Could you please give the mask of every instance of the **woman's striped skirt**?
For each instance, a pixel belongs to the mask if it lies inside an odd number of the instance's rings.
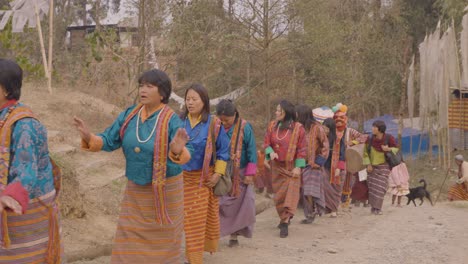
[[[183,171],[184,181],[184,227],[186,243],[186,257],[190,264],[199,264],[203,263],[203,251],[211,252],[216,252],[218,248],[218,241],[220,237],[219,202],[218,197],[214,195],[212,188],[200,184],[201,171]],[[214,172],[211,168],[210,175]]]
[[[300,196],[301,177],[293,177],[292,172],[286,169],[285,162],[272,161],[272,183],[274,194],[274,199],[278,215],[283,222],[288,219],[293,217],[296,212]]]
[[[367,179],[369,192],[369,203],[372,208],[381,210],[382,208],[384,197],[386,193],[388,186],[388,180],[390,172],[390,168],[387,163],[379,165],[373,165],[373,171],[369,174]]]
[[[7,238],[10,242],[6,249],[5,240],[3,245],[0,245],[0,264],[38,263],[57,264],[62,262],[63,249],[60,242],[60,232],[58,207],[55,202],[56,194],[55,190],[47,194],[30,200],[27,211],[23,215],[18,215],[11,212],[4,211],[1,215],[0,234],[4,235],[3,238]]]
[[[123,200],[121,206],[121,210],[113,246],[111,261],[112,264],[123,263],[158,263],[165,264],[180,263],[182,256],[181,248],[183,225],[183,188],[182,175],[171,177],[166,179],[166,205],[167,211],[172,223],[168,224],[160,224],[156,222],[156,213],[154,201],[154,192],[151,184],[142,186],[128,181]]]

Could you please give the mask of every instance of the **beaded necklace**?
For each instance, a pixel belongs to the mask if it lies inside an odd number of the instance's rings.
[[[15,104],[9,107],[7,112],[2,120],[0,120],[0,130],[5,124],[7,119],[11,113],[16,107],[18,104],[18,102],[15,103]]]
[[[289,129],[287,127],[287,132],[285,134],[282,138],[279,138],[279,131],[280,133],[279,129],[279,125],[277,126],[276,135],[276,139],[279,141],[281,141],[286,138],[289,133]]]
[[[141,115],[141,113],[143,109],[143,107],[139,110],[137,118],[136,130],[136,134],[137,140],[139,143],[144,143],[148,142],[153,135],[155,131],[156,127],[158,123],[160,114],[164,108],[159,112],[156,118],[156,120],[153,128],[150,134],[147,139],[144,140],[140,139],[139,132],[139,123]]]

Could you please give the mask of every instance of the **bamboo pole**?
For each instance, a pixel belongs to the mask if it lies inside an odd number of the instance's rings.
[[[418,160],[420,157],[422,143],[424,134],[423,134],[426,124],[425,125],[426,119],[426,117],[424,113],[423,112],[423,116],[420,118],[424,118],[422,120],[422,125],[421,129],[422,135],[421,133],[419,143],[418,147],[417,158]],[[429,132],[428,133],[429,135]]]
[[[410,118],[411,125],[410,140],[410,156],[412,160],[413,158],[413,130],[414,132],[413,128],[414,130],[413,125],[413,117]]]
[[[442,129],[440,128],[438,128],[437,131],[437,142],[438,148],[437,155],[439,168],[443,166],[442,161],[442,153],[441,149],[442,141],[442,137],[441,133]]]
[[[458,45],[455,43],[456,49],[456,56],[455,56],[457,61],[456,66],[457,64],[458,81],[460,94],[459,107],[460,107],[459,111],[463,111],[459,113],[459,120],[460,138],[460,142],[463,146],[462,150],[465,150],[465,135],[464,126],[462,126],[462,118],[464,122],[464,112],[462,100],[463,96],[461,78],[461,72],[459,56]],[[454,21],[452,18],[452,25],[454,32],[456,32],[455,23],[454,25]],[[456,42],[456,39],[455,37],[455,42]]]
[[[49,19],[49,43],[48,64],[48,87],[49,93],[52,93],[52,76],[53,66],[52,62],[53,56],[53,48],[54,18],[54,0],[50,0]]]
[[[37,0],[34,0],[35,16],[36,14],[37,27],[39,36],[41,51],[42,55],[43,63],[45,74],[47,78],[49,77],[49,73],[47,59],[45,51],[44,41],[42,33],[41,21],[40,20],[39,12],[37,4]]]

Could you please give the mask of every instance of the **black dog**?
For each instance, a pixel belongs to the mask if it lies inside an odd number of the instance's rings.
[[[422,178],[419,182],[419,183],[423,183],[423,186],[412,188],[409,189],[410,193],[406,195],[408,198],[407,206],[408,204],[409,206],[411,200],[416,207],[415,199],[419,198],[421,202],[420,203],[419,205],[421,206],[422,205],[424,200],[423,198],[426,197],[430,202],[432,206],[433,204],[433,203],[431,199],[430,194],[426,189],[426,187],[427,185],[425,180],[423,179]]]

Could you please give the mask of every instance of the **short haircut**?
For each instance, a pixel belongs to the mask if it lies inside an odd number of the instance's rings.
[[[139,85],[145,84],[149,84],[153,85],[157,87],[159,94],[164,98],[160,101],[165,104],[169,103],[169,99],[172,91],[172,84],[170,79],[166,73],[160,70],[156,69],[152,69],[145,72],[139,77],[138,82]]]
[[[0,59],[0,84],[4,89],[6,94],[6,99],[10,100],[14,99],[15,100],[19,100],[21,95],[21,91],[23,76],[23,71],[19,65],[15,62],[11,60],[4,59]]]
[[[386,125],[384,121],[380,120],[375,120],[377,121],[374,121],[372,125],[373,127],[377,127],[378,131],[382,133],[385,133],[386,131]]]

